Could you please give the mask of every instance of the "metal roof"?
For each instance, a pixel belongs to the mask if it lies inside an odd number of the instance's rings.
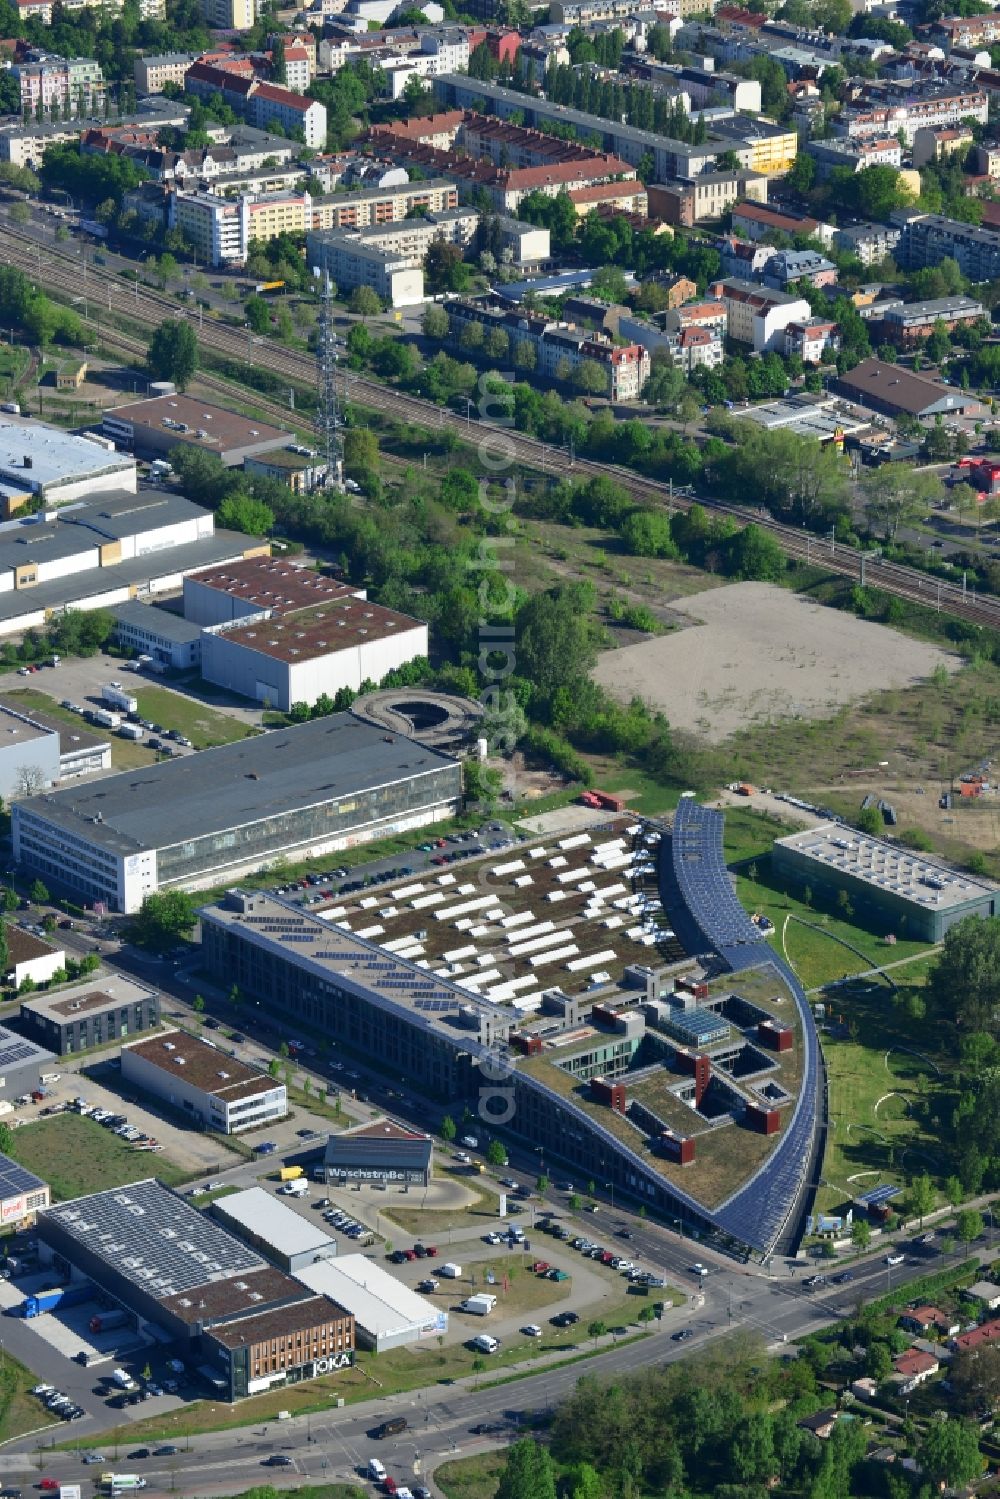
[[[28,811],[58,827],[119,854],[167,847],[325,803],[457,765],[452,756],[399,735],[390,735],[343,712],[211,749],[196,755],[165,761],[18,802],[17,813]]]
[[[854,879],[926,909],[939,911],[959,908],[995,896],[996,888],[961,870],[941,864],[899,846],[836,823],[826,823],[777,840],[777,845],[821,866]]]
[[[0,1026],[0,1073],[10,1069],[34,1063],[40,1066],[45,1063],[55,1060],[54,1054],[17,1034],[4,1026]]]
[[[312,1252],[335,1253],[335,1241],[328,1234],[260,1187],[255,1186],[217,1200],[211,1208],[214,1214],[232,1224],[238,1235],[240,1227],[252,1234],[284,1258]]]
[[[317,1263],[297,1271],[295,1276],[312,1290],[331,1299],[353,1314],[357,1326],[373,1337],[384,1338],[425,1329],[445,1331],[448,1315],[402,1284],[378,1264],[362,1255],[353,1254]]]
[[[201,638],[202,626],[193,623],[165,609],[137,600],[130,600],[112,608],[111,612],[119,623],[137,628],[172,644],[188,644]]]

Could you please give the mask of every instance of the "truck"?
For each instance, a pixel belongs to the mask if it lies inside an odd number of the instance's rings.
[[[119,1388],[127,1392],[134,1390],[138,1388],[138,1384],[127,1371],[121,1368],[113,1369],[110,1377],[113,1383]]]
[[[303,1175],[303,1167],[300,1165],[282,1167],[279,1172],[279,1179],[283,1182],[295,1180]]]
[[[93,1287],[88,1283],[76,1283],[40,1291],[26,1298],[22,1305],[22,1315],[26,1318],[33,1318],[60,1307],[68,1307],[89,1299],[93,1294]]]
[[[446,1262],[439,1267],[438,1274],[443,1277],[457,1279],[461,1277],[462,1273],[462,1266],[454,1262]]]
[[[126,1474],[104,1473],[101,1478],[101,1486],[112,1494],[128,1492],[133,1490],[144,1489],[146,1485],[146,1479],[136,1474]]]
[[[108,705],[122,712],[128,713],[138,711],[138,700],[127,691],[120,682],[114,681],[103,686],[101,690],[102,701]]]
[[[125,1325],[129,1319],[129,1314],[124,1308],[116,1308],[103,1311],[96,1314],[89,1320],[89,1329],[91,1333],[101,1333]]]
[[[143,730],[141,725],[126,722],[121,724],[117,731],[118,735],[123,738],[134,741],[140,741],[143,737]]]
[[[468,1298],[460,1304],[459,1310],[478,1316],[487,1316],[494,1310],[497,1300],[495,1295],[479,1292]]]
[[[583,805],[593,808],[621,812],[625,807],[625,800],[618,796],[595,789],[586,791],[578,798]]]
[[[93,716],[93,722],[98,726],[117,729],[120,725],[122,720],[120,713],[104,709],[98,709]]]
[[[286,1183],[280,1190],[285,1195],[300,1198],[304,1196],[309,1190],[308,1181],[304,1178],[300,1178]]]
[[[80,1484],[74,1483],[64,1484],[60,1483],[57,1493],[59,1499],[81,1499],[82,1492]]]

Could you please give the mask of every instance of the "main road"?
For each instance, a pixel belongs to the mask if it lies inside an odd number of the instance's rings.
[[[262,361],[270,372],[313,388],[318,383],[315,357],[203,316],[197,308],[183,307],[172,297],[140,286],[138,267],[132,285],[110,271],[81,260],[81,256],[41,242],[39,233],[13,227],[8,215],[0,234],[3,259],[40,285],[82,305],[85,318],[107,344],[120,347],[131,356],[145,357],[144,346],[106,324],[100,328],[100,308],[147,326],[158,326],[165,318],[190,317],[201,345],[243,366]],[[564,478],[610,477],[641,502],[685,508],[697,502],[744,523],[752,520],[774,536],[788,556],[856,581],[861,577],[861,553],[819,539],[798,528],[782,524],[757,508],[726,505],[706,498],[676,495],[670,486],[615,465],[579,458],[530,436],[477,418],[475,430],[492,478],[500,457]],[[868,579],[881,590],[901,599],[948,612],[975,624],[1000,629],[1000,600],[967,592],[965,588],[872,556],[868,560]],[[471,409],[464,417],[424,399],[359,375],[351,378],[352,399],[393,419],[407,421],[472,439]]]

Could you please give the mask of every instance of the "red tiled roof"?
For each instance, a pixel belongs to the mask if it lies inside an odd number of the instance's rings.
[[[965,1351],[981,1346],[986,1343],[1000,1338],[1000,1319],[993,1319],[966,1333],[960,1334],[952,1340],[952,1345],[956,1350]]]

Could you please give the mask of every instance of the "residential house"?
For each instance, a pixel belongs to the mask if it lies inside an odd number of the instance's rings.
[[[939,1371],[940,1365],[939,1360],[929,1353],[916,1349],[910,1349],[893,1359],[894,1371],[893,1382],[897,1387],[900,1394],[907,1395]]]

